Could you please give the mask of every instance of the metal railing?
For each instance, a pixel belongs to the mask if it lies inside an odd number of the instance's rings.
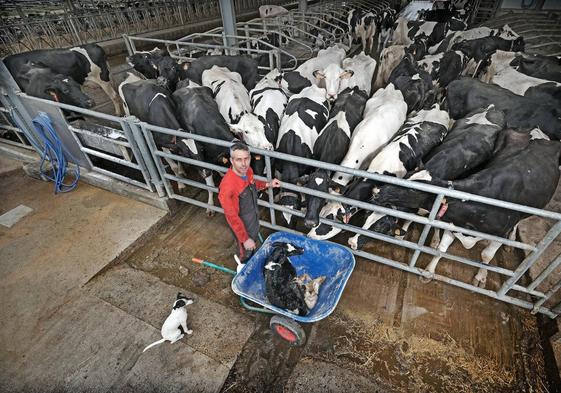
[[[338,171],[359,177],[419,190],[436,195],[429,217],[425,217],[347,198],[343,196],[320,192],[293,184],[283,182],[283,189],[318,197],[386,215],[416,222],[424,226],[420,238],[415,242],[396,238],[326,218],[320,218],[320,222],[349,232],[366,236],[389,244],[414,250],[413,256],[407,261],[398,261],[361,250],[351,250],[355,255],[418,275],[427,277],[427,271],[416,264],[420,254],[442,257],[459,264],[487,270],[506,277],[499,290],[484,289],[454,277],[437,274],[431,275],[431,278],[478,293],[537,312],[543,313],[554,319],[561,311],[561,304],[543,306],[561,288],[561,281],[546,291],[537,289],[545,278],[561,264],[561,255],[553,260],[536,279],[527,285],[521,284],[521,278],[529,268],[533,266],[547,248],[561,232],[561,214],[553,212],[440,187],[382,175],[275,152],[252,148],[252,152],[264,156],[267,176],[261,180],[271,181],[272,177],[271,159],[290,161],[334,172]],[[517,211],[557,221],[537,246],[461,227],[435,219],[441,203],[444,197],[481,203]],[[432,227],[494,241],[529,252],[527,256],[514,270],[489,264],[436,249],[425,245],[428,232]],[[194,180],[177,177],[166,172],[162,159],[171,160],[224,173],[227,168],[191,159],[165,152],[157,148],[151,134],[155,132],[162,133],[227,147],[229,142],[141,123],[141,127],[169,197],[217,212],[224,213],[221,208],[200,200],[175,193],[171,182],[178,182],[214,193],[218,192],[217,188]],[[303,217],[304,213],[275,203],[272,191],[269,190],[267,200],[259,200],[258,204],[269,211],[269,220],[261,219],[261,225],[270,229],[294,232],[294,230],[277,224],[274,212],[287,213],[297,217]]]
[[[12,54],[37,49],[62,48],[119,38],[124,34],[140,34],[189,24],[214,19],[220,18],[219,0],[161,0],[150,6],[125,8],[127,9],[112,8],[100,10],[90,10],[86,12],[68,11],[55,16],[51,16],[40,19],[27,19],[16,22],[8,23],[0,26],[0,57]],[[287,4],[288,0],[247,0],[236,2],[236,12],[257,11],[259,6],[265,4]]]

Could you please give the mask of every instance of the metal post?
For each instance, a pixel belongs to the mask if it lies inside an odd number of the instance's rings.
[[[560,265],[561,265],[561,253],[560,253],[542,272],[528,287],[529,290],[534,290],[548,275]]]
[[[520,278],[539,258],[545,250],[561,232],[561,221],[558,221],[538,244],[536,247],[537,249],[522,261],[518,268],[516,269],[515,274],[506,281],[497,293],[500,298],[505,295]]]
[[[270,158],[267,154],[265,157],[266,168],[266,172],[267,180],[270,184],[272,180],[272,177],[271,162]],[[276,222],[275,211],[273,207],[270,207],[270,215],[271,223],[276,226]],[[267,191],[268,192],[269,202],[270,204],[274,204],[274,199],[273,190],[270,186]]]
[[[303,13],[307,12],[308,4],[307,5],[307,0],[299,0],[299,5],[298,10]]]
[[[539,312],[540,308],[555,292],[561,288],[561,280],[559,280],[545,295],[544,297],[535,303],[533,308],[532,310],[532,314]]]
[[[235,14],[233,0],[219,0],[224,32],[226,36],[227,46],[230,47],[237,47],[237,40],[233,36],[237,35]]]
[[[433,206],[429,215],[429,220],[432,221],[434,220],[439,210],[442,201],[444,196],[443,194],[439,194],[436,198],[434,202]],[[427,224],[424,227],[418,242],[418,246],[423,246],[425,242],[431,227],[431,225]],[[414,267],[418,258],[420,254],[420,250],[416,249],[411,259],[409,265],[410,267]]]

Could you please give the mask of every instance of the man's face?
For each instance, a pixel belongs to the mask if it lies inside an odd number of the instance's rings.
[[[251,157],[249,152],[242,150],[235,150],[232,154],[230,160],[232,164],[232,168],[234,172],[241,176],[245,176],[250,166]]]

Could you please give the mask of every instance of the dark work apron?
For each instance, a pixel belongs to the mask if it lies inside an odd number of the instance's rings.
[[[239,214],[242,221],[243,222],[249,237],[257,243],[259,240],[258,236],[259,234],[259,214],[257,201],[258,199],[258,193],[255,184],[249,184],[239,195]]]

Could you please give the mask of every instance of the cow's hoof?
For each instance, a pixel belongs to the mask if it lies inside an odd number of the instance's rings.
[[[212,209],[207,209],[206,211],[206,215],[209,217],[213,217],[215,215],[215,211],[211,210]]]
[[[352,237],[348,239],[348,243],[351,248],[351,249],[356,250],[358,249],[358,243],[356,237]]]
[[[476,287],[478,287],[484,289],[486,285],[486,277],[479,277],[476,275],[472,281],[472,285]]]
[[[434,277],[434,273],[428,272],[425,271],[419,278],[421,282],[421,283],[426,284],[430,283],[433,279]]]

